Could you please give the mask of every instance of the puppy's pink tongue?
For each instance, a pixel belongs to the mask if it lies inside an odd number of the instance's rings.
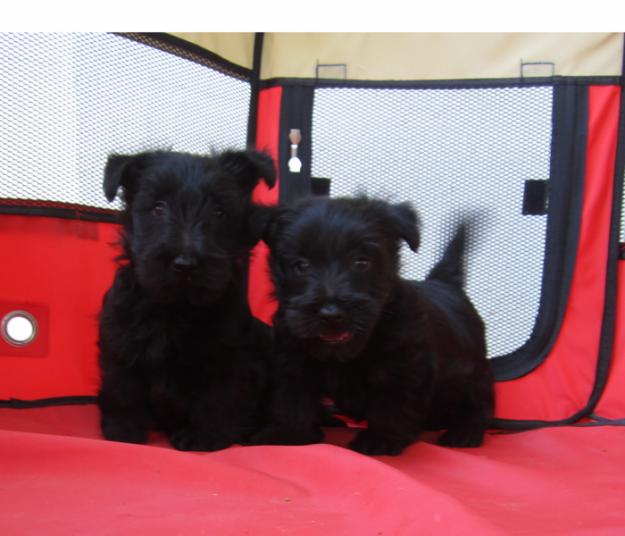
[[[319,337],[324,341],[333,344],[343,343],[349,341],[352,337],[352,333],[347,331],[336,334],[323,334]]]

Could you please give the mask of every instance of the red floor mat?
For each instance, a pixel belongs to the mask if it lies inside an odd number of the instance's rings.
[[[507,435],[491,434],[481,449],[446,449],[423,440],[398,457],[365,457],[341,447],[353,432],[333,429],[328,444],[299,447],[234,447],[215,453],[185,453],[170,449],[158,435],[147,446],[112,443],[99,438],[97,409],[91,406],[21,410],[0,410],[0,533],[8,535],[35,534],[145,534],[270,535],[277,534],[375,536],[429,534],[625,534],[625,429],[614,427],[548,429]]]

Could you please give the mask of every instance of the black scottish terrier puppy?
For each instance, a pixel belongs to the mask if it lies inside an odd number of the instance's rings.
[[[145,442],[152,425],[166,434],[174,447],[183,450],[216,450],[247,439],[256,429],[260,402],[265,387],[269,329],[252,317],[247,305],[245,276],[250,247],[261,237],[254,229],[255,212],[262,209],[251,203],[252,190],[262,176],[270,187],[276,178],[271,158],[263,153],[231,151],[212,157],[162,151],[110,157],[105,168],[104,193],[111,202],[121,186],[125,208],[122,214],[122,257],[112,286],[104,297],[99,336],[101,387],[98,398],[103,436],[111,440],[138,443]]]
[[[438,438],[441,445],[467,447],[480,445],[493,412],[493,378],[486,354],[484,323],[463,291],[463,258],[467,225],[461,225],[438,263],[423,283],[404,280],[398,274],[400,242],[404,239],[414,252],[420,241],[416,212],[407,204],[391,204],[373,199],[333,199],[305,199],[288,208],[277,209],[267,228],[265,239],[271,249],[270,265],[279,307],[274,319],[275,342],[273,398],[266,427],[254,437],[256,443],[303,444],[322,440],[320,398],[329,395],[343,413],[368,423],[368,428],[359,432],[348,446],[361,453],[377,455],[396,455],[418,438],[424,429],[447,430]]]

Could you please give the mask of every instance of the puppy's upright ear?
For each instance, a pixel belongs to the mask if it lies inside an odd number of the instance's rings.
[[[218,158],[218,163],[219,167],[236,178],[240,187],[247,193],[250,193],[262,178],[269,188],[274,186],[276,179],[275,168],[272,157],[266,153],[252,150],[245,151],[227,151],[220,154]]]
[[[420,244],[420,220],[415,210],[409,202],[388,205],[388,209],[387,213],[393,230],[397,233],[400,238],[404,239],[412,251],[417,251]]]
[[[110,203],[114,200],[120,187],[124,188],[124,202],[130,203],[134,194],[138,189],[139,176],[140,176],[146,156],[145,154],[131,155],[120,155],[114,154],[109,156],[105,167],[104,176],[103,187],[106,198]]]

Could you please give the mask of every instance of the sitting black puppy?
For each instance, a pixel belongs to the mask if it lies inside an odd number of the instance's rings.
[[[320,398],[328,395],[345,415],[368,422],[368,428],[358,433],[348,446],[364,454],[396,455],[418,438],[424,429],[445,430],[438,442],[443,445],[467,447],[480,445],[493,411],[493,378],[486,354],[484,323],[463,291],[463,260],[466,225],[460,226],[440,261],[423,282],[406,281],[398,275],[400,242],[403,238],[414,252],[419,245],[418,218],[409,204],[391,204],[373,199],[307,199],[277,211],[268,224],[265,239],[271,249],[270,265],[279,307],[274,318],[275,341],[273,398],[265,428],[253,440],[258,443],[302,444],[320,441],[323,437],[320,425]]]
[[[216,450],[247,439],[256,429],[260,402],[265,386],[270,329],[251,317],[246,298],[246,269],[250,248],[261,236],[254,229],[255,211],[262,210],[251,203],[252,190],[261,177],[272,187],[276,176],[271,158],[263,153],[231,151],[212,157],[170,152],[150,152],[131,156],[111,155],[105,168],[104,193],[111,202],[121,186],[125,210],[121,213],[122,225],[121,242],[123,251],[112,286],[104,297],[99,336],[101,387],[98,398],[103,436],[110,440],[144,443],[152,426],[164,432],[174,447],[183,450]]]

